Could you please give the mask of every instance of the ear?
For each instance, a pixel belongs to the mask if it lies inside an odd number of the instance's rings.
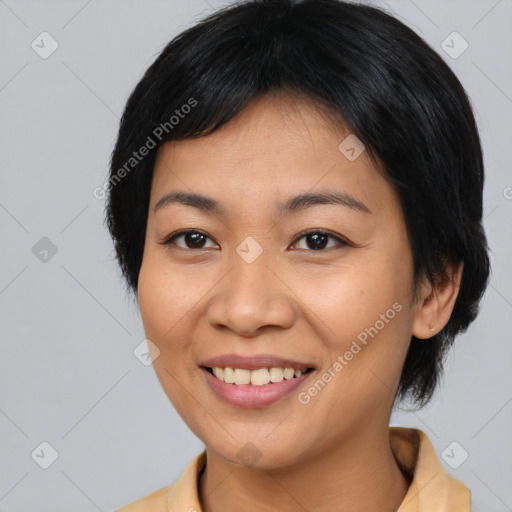
[[[446,277],[433,286],[426,278],[421,284],[419,297],[415,306],[415,312],[412,333],[416,338],[423,339],[427,339],[432,337],[436,334],[448,323],[459,291],[463,268],[463,262],[446,265]]]

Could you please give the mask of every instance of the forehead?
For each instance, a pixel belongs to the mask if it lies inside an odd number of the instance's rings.
[[[176,190],[192,193],[210,192],[225,203],[242,205],[250,203],[257,207],[268,207],[268,201],[280,202],[294,193],[319,190],[330,190],[348,194],[368,205],[385,207],[387,202],[395,202],[396,198],[392,189],[365,151],[353,158],[362,148],[347,128],[334,122],[310,102],[280,95],[261,97],[251,102],[243,111],[214,133],[205,137],[169,142],[160,147],[154,170],[151,199],[152,208],[163,194]]]

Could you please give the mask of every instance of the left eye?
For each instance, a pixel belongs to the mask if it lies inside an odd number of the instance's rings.
[[[328,244],[328,239],[336,240],[338,243],[338,245],[344,246],[348,246],[348,243],[344,240],[326,231],[322,230],[312,230],[312,231],[301,233],[294,244],[303,239],[307,240],[305,244],[310,246],[305,248],[308,250],[312,250],[316,251],[326,249]]]

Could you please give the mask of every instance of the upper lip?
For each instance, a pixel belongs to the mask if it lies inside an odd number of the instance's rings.
[[[242,356],[233,354],[217,356],[202,362],[200,366],[212,368],[215,367],[227,368],[225,367],[252,370],[263,368],[270,368],[274,367],[299,369],[310,368],[314,368],[312,364],[290,359],[273,356],[274,355],[263,354],[251,356]]]

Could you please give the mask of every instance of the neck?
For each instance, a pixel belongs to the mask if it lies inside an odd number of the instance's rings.
[[[408,490],[409,482],[399,469],[389,445],[387,430],[384,434],[371,436],[361,432],[340,444],[328,447],[321,453],[312,458],[305,457],[284,468],[265,470],[250,468],[231,463],[221,458],[210,449],[206,449],[207,463],[199,481],[199,494],[204,512],[219,512],[227,510],[243,510],[277,512],[294,512],[298,510],[333,511],[333,504],[338,512],[394,512],[399,508]]]

